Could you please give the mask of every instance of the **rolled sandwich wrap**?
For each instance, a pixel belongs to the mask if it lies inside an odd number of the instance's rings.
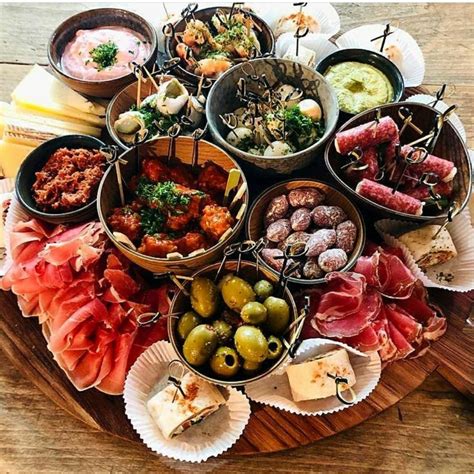
[[[339,392],[346,390],[355,385],[356,379],[347,351],[343,348],[338,348],[299,364],[293,364],[287,367],[286,372],[288,377],[293,399],[296,402],[320,399],[336,395],[336,383],[333,377],[335,376],[347,379],[348,383],[341,383],[339,386]]]
[[[147,403],[147,409],[155,422],[166,439],[170,439],[180,434],[191,426],[201,421],[211,414],[218,410],[226,401],[218,388],[193,374],[189,371],[181,380],[181,387],[186,397],[172,384],[168,385],[162,390],[151,398]]]

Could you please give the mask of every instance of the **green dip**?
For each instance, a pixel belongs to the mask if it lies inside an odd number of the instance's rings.
[[[335,65],[328,68],[324,75],[325,77],[335,90],[340,108],[343,112],[357,114],[364,111],[393,101],[394,93],[392,85],[386,75],[376,68],[368,64],[352,61],[347,61]]]

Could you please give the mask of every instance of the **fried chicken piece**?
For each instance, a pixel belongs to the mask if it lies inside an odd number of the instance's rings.
[[[210,161],[207,161],[204,165],[199,174],[198,178],[197,187],[203,191],[208,193],[214,196],[224,194],[227,182],[228,177],[228,173],[221,167]]]
[[[193,190],[181,185],[176,185],[177,189],[181,194],[189,196],[190,200],[187,205],[179,206],[174,209],[170,210],[166,223],[166,227],[174,232],[182,230],[194,219],[197,219],[201,213],[201,202],[205,196],[205,195],[201,193],[197,194],[196,190]]]
[[[138,248],[138,252],[149,256],[161,258],[165,258],[167,254],[172,253],[178,251],[177,239],[171,239],[167,234],[159,233],[161,234],[149,235],[145,235],[142,240],[140,247]]]
[[[182,237],[178,240],[178,250],[182,255],[187,255],[199,249],[204,248],[204,249],[208,247],[208,243],[204,235],[198,232],[188,232]]]
[[[141,216],[137,211],[140,209],[133,202],[132,204],[121,208],[115,208],[107,220],[108,223],[114,232],[119,232],[124,234],[132,241],[136,241],[139,239],[141,231]]]
[[[170,180],[170,171],[168,167],[162,161],[158,159],[148,158],[144,158],[142,162],[142,174],[149,180],[154,183],[168,181]]]
[[[181,185],[185,186],[192,189],[195,185],[195,178],[190,171],[190,167],[182,164],[178,164],[169,168],[169,179],[174,182]]]
[[[200,226],[201,228],[207,236],[214,240],[218,240],[234,223],[234,219],[227,208],[216,205],[207,205],[203,210],[202,216],[200,220]]]

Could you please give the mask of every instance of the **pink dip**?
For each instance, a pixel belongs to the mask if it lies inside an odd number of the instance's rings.
[[[106,26],[87,30],[78,30],[73,40],[68,43],[61,58],[62,69],[71,76],[79,79],[88,80],[108,80],[120,77],[130,73],[129,63],[133,61],[142,64],[147,60],[150,54],[151,45],[145,41],[144,37],[138,33],[128,28],[116,26]],[[117,60],[115,64],[99,71],[98,66],[91,58],[90,51],[100,45],[110,41],[114,43],[118,46]]]

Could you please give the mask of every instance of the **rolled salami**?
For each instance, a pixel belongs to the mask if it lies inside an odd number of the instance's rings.
[[[359,182],[356,188],[356,192],[362,196],[367,198],[379,204],[394,210],[418,216],[422,214],[424,203],[419,200],[401,192],[397,191],[394,194],[392,188],[386,186],[376,182],[364,179]]]
[[[379,171],[379,168],[377,154],[377,147],[371,147],[364,150],[363,151],[362,157],[358,162],[356,166],[360,164],[367,165],[367,168],[361,170],[357,170],[356,167],[351,166],[347,168],[346,173],[348,178],[354,181],[358,181],[361,179],[366,178],[372,180],[375,178]]]
[[[402,183],[404,183],[408,186],[415,186],[419,178],[425,173],[434,173],[438,176],[440,181],[447,182],[452,181],[457,172],[457,168],[455,167],[453,162],[429,154],[421,163],[410,165],[405,172],[405,175],[402,179]],[[404,163],[402,162],[397,164],[395,172],[391,177],[393,181],[397,181],[404,167]],[[400,156],[406,158],[413,149],[412,147],[405,145],[400,149]],[[418,154],[423,152],[420,150],[416,150],[414,156],[415,159]]]
[[[398,129],[397,125],[391,117],[386,116],[380,119],[379,123],[372,121],[336,134],[335,143],[336,151],[341,154],[346,155],[358,147],[364,149],[383,143],[392,141],[394,139],[398,138]]]
[[[423,201],[427,200],[432,199],[428,186],[422,185],[412,188],[408,188],[402,189],[402,192],[410,196]],[[451,195],[453,190],[453,182],[451,181],[447,183],[441,182],[434,187],[434,192],[442,197],[447,197],[448,199]]]

